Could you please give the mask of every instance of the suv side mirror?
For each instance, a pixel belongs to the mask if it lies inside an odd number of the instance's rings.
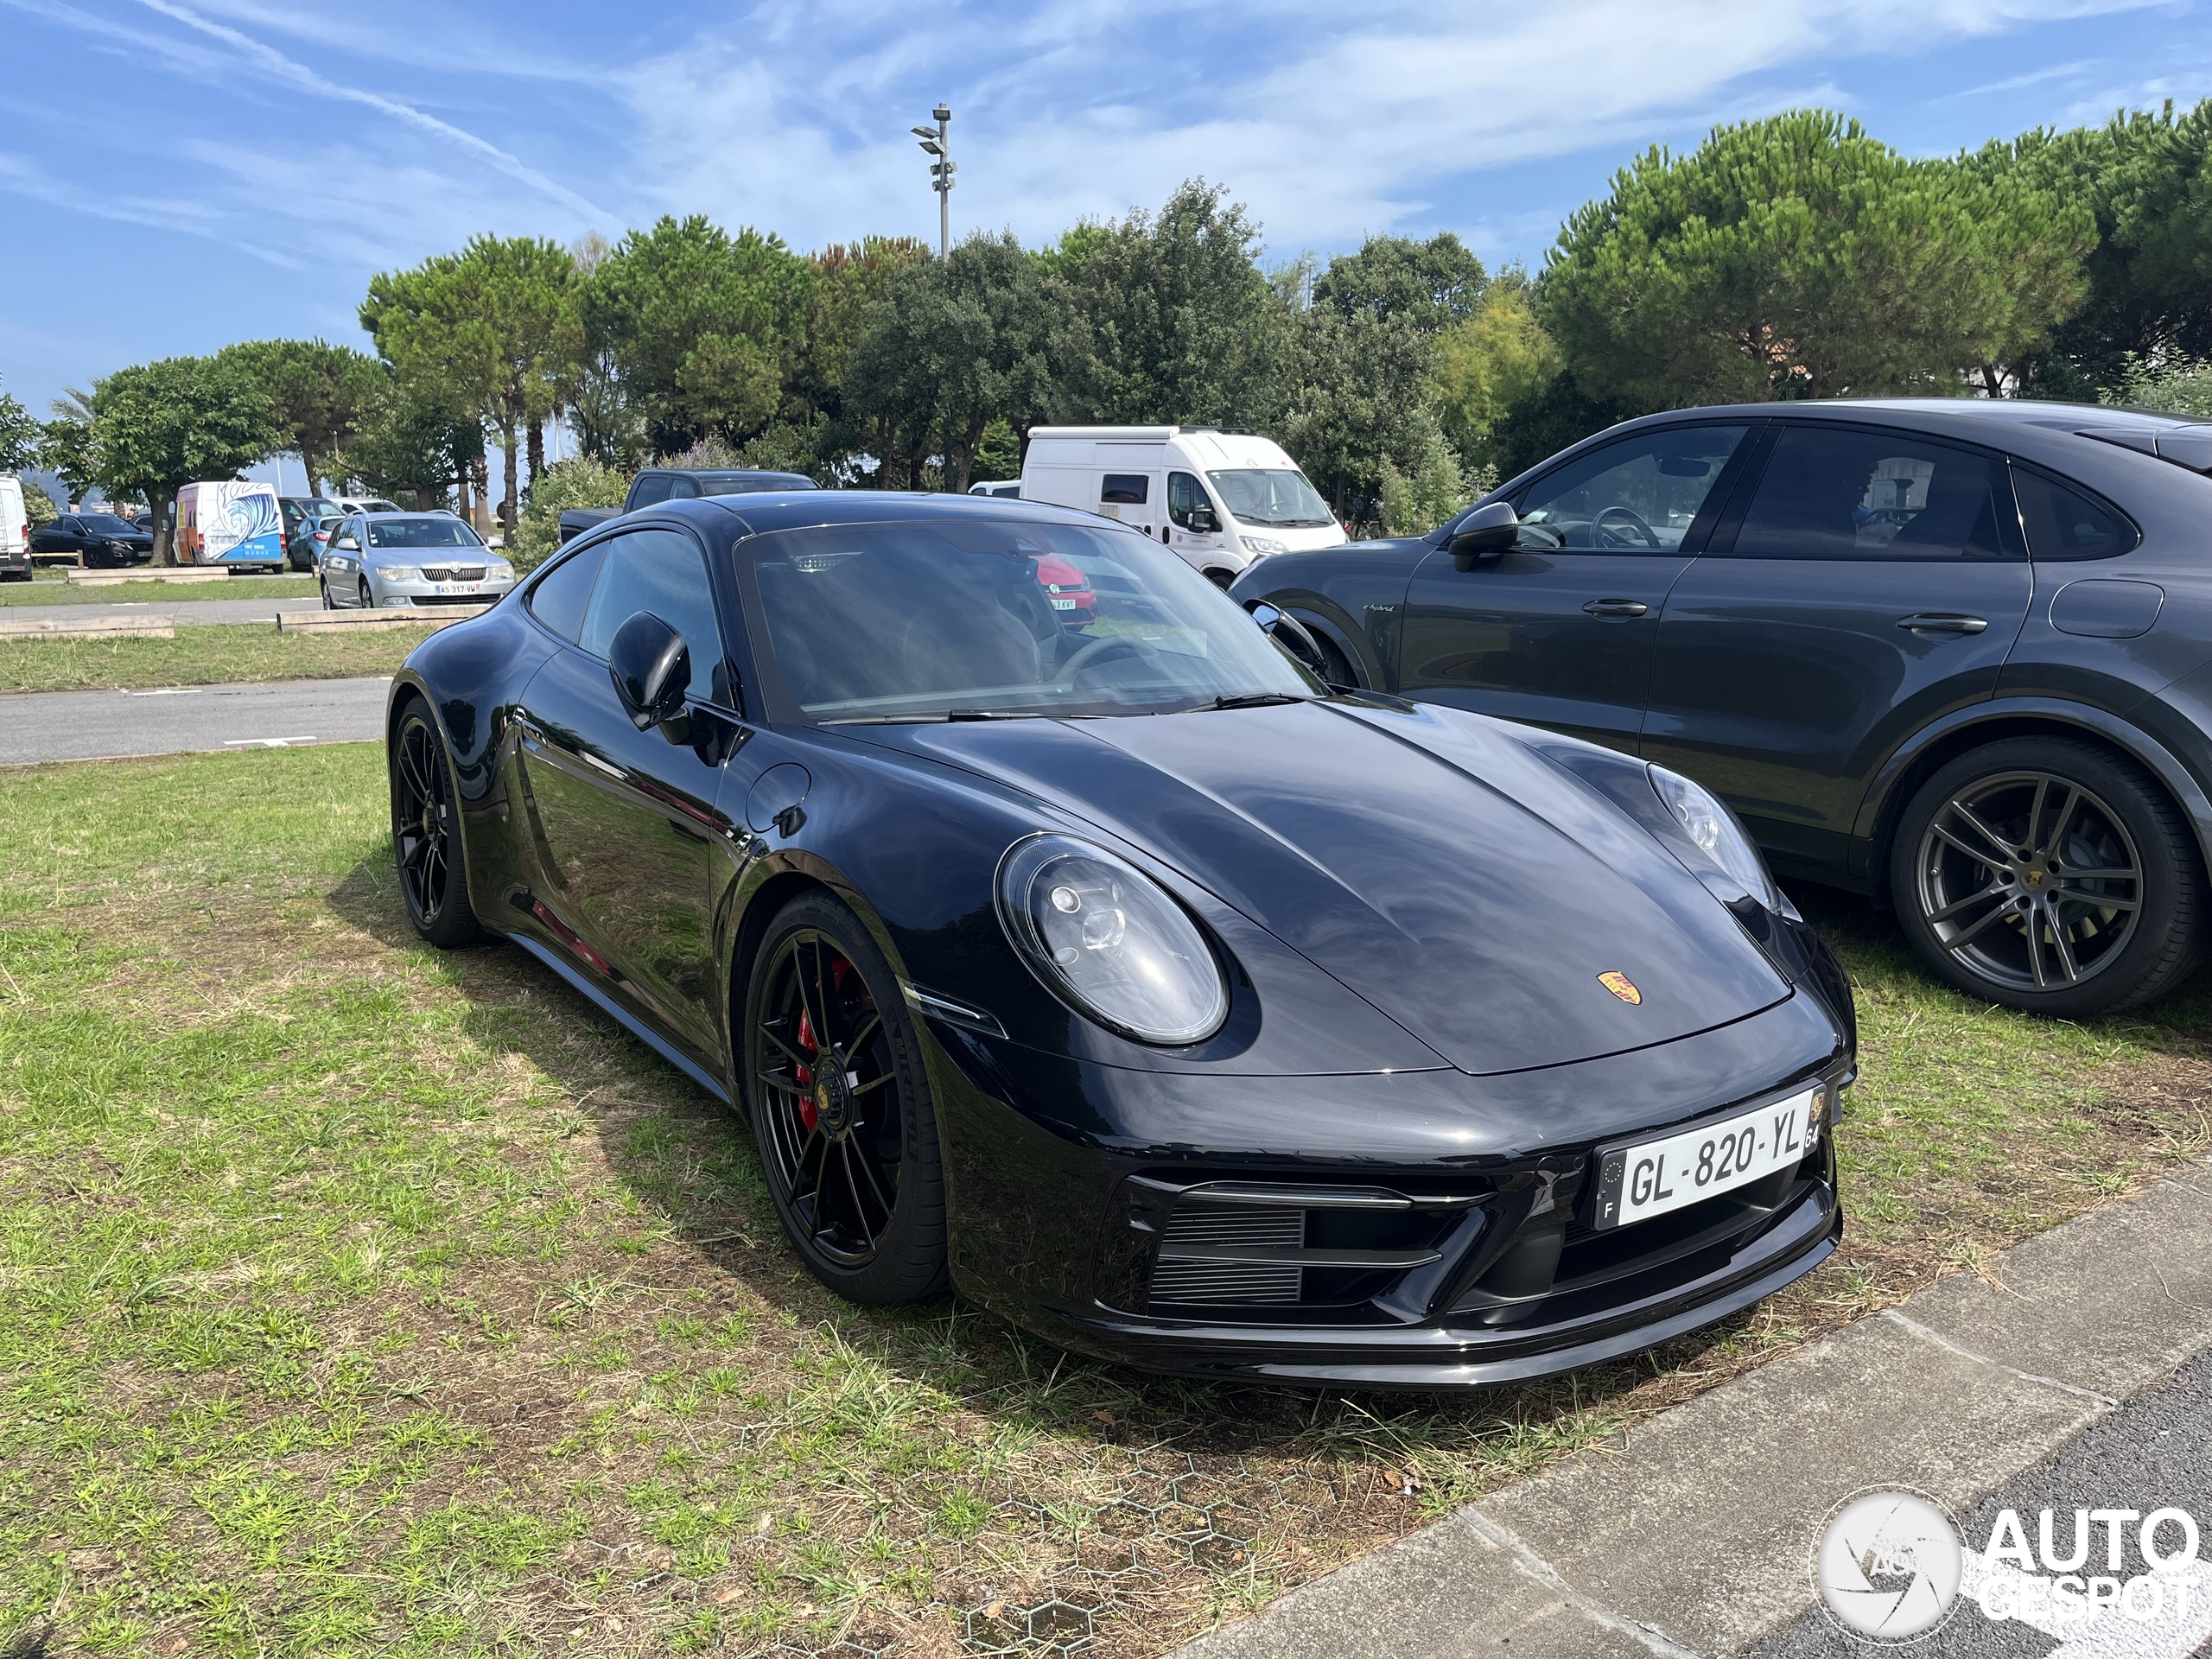
[[[1459,523],[1447,546],[1461,570],[1468,569],[1478,560],[1498,556],[1514,546],[1521,525],[1511,503],[1499,500],[1477,508]]]
[[[1246,606],[1255,622],[1281,648],[1325,684],[1328,681],[1327,663],[1320,646],[1308,629],[1287,613],[1267,601],[1252,601]]]
[[[688,646],[682,635],[665,621],[650,612],[640,612],[629,618],[616,632],[609,648],[609,667],[615,688],[634,726],[641,732],[668,722],[683,713],[691,671]]]

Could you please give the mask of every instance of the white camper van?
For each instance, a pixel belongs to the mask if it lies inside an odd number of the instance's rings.
[[[0,578],[30,580],[32,567],[29,546],[29,529],[21,481],[13,475],[0,474]]]
[[[1340,545],[1348,539],[1326,504],[1282,449],[1270,440],[1205,426],[1040,427],[1033,429],[1020,482],[1020,499],[1080,508],[1115,518],[1161,541],[1224,587],[1261,556]]]

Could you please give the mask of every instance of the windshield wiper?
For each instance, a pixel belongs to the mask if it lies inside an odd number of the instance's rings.
[[[1254,693],[1216,696],[1210,703],[1197,705],[1199,709],[1228,709],[1301,703],[1312,701],[1310,697],[1301,695],[1281,693]]]
[[[954,722],[1045,718],[1049,717],[1040,710],[999,710],[968,708],[957,708],[948,711],[944,717],[948,721]]]

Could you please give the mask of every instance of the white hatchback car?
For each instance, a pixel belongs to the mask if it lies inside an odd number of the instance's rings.
[[[321,589],[324,608],[474,605],[493,601],[512,589],[516,575],[506,558],[487,549],[466,523],[449,512],[351,513],[333,530],[320,560]]]

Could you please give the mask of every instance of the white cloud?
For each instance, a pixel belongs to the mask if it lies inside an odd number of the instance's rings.
[[[1274,246],[1332,245],[1420,214],[1444,183],[1521,162],[1603,149],[1626,157],[1659,125],[1685,131],[1835,91],[1774,79],[1844,54],[1924,53],[1960,40],[2152,0],[1712,0],[1658,7],[1636,0],[1580,0],[1535,10],[1497,0],[1455,8],[1138,4],[1074,0],[1007,19],[976,11],[771,4],[749,19],[741,44],[717,29],[613,77],[636,124],[631,174],[636,195],[666,208],[777,226],[802,245],[878,227],[935,228],[924,161],[902,133],[942,90],[954,90],[957,224],[1009,226],[1036,239],[1074,220],[1156,203],[1192,174],[1229,181],[1264,222]]]

